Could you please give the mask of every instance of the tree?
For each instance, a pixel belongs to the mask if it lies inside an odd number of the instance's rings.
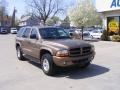
[[[55,16],[51,18],[49,18],[47,19],[46,24],[49,26],[53,26],[58,23],[60,19],[58,18],[60,17]]]
[[[1,22],[1,26],[4,26],[4,16],[7,16],[7,4],[6,0],[1,0],[0,3],[0,14]]]
[[[64,20],[62,22],[60,26],[66,29],[70,28],[70,20],[68,16],[66,16]]]
[[[70,23],[70,21],[69,16],[66,16],[64,20],[65,23]]]
[[[100,16],[97,12],[95,7],[94,6],[92,2],[92,0],[78,0],[78,4],[74,7],[71,7],[69,10],[69,14],[68,12],[70,19],[70,20],[72,23],[73,24],[78,27],[85,26],[86,26],[101,25],[102,21],[102,20]]]
[[[60,12],[64,10],[63,9],[62,5],[61,5],[59,0],[30,0],[33,2],[28,1],[27,3],[30,8],[31,8],[32,12],[31,14],[35,16],[40,20],[38,21],[42,21],[44,25],[45,25],[48,18],[53,17]],[[28,3],[29,2],[31,3]]]
[[[108,35],[108,34],[107,30],[104,30],[102,36],[101,35],[101,40],[106,41],[108,41],[109,40]]]

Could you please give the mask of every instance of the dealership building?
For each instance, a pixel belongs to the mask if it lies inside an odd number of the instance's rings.
[[[103,22],[103,28],[104,28],[108,31],[109,35],[118,34],[120,34],[120,0],[96,0],[96,7],[98,12],[102,14]]]

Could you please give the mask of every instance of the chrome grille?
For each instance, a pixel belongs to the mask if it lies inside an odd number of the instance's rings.
[[[83,56],[91,54],[91,47],[80,47],[82,48],[78,48],[70,49],[69,54],[71,56]]]

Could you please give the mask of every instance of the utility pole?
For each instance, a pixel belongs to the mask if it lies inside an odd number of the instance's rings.
[[[81,27],[82,31],[82,41],[84,39],[83,34],[83,32],[84,26]]]
[[[15,22],[16,10],[14,6],[13,16],[12,14],[12,16],[11,27],[15,27]]]
[[[15,0],[13,0],[14,8],[12,16],[11,25],[11,27],[15,27],[15,21],[16,13],[15,4]]]

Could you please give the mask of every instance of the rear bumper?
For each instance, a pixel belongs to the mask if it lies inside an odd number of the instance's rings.
[[[92,54],[84,56],[74,57],[61,57],[53,56],[53,60],[56,65],[58,66],[65,67],[74,65],[79,64],[80,65],[81,63],[81,65],[85,63],[90,62],[94,59],[95,53],[94,51]]]

